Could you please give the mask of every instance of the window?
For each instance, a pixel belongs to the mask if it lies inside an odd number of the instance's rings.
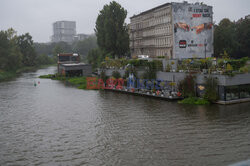
[[[229,100],[234,100],[239,99],[240,95],[239,97],[239,86],[227,86],[228,87],[225,87],[226,94],[226,98],[227,102]]]
[[[250,84],[246,85],[241,85],[239,86],[240,92],[240,98],[250,98]]]

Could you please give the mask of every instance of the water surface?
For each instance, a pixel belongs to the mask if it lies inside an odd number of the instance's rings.
[[[40,75],[52,73],[56,70],[55,66],[33,72],[25,73],[15,80],[0,83],[0,165],[115,165],[142,166],[165,165],[226,165],[250,158],[250,103],[239,104],[227,106],[214,105],[210,106],[193,106],[181,105],[177,103],[131,95],[102,91],[80,90],[58,81],[36,78]],[[33,81],[40,82],[35,88]]]

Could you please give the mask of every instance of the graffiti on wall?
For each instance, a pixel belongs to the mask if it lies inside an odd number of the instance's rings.
[[[173,3],[172,8],[173,12],[174,30],[175,46],[174,44],[175,55],[177,59],[188,58],[193,58],[195,54],[196,58],[204,58],[204,56],[209,57],[213,54],[213,38],[212,7],[204,5],[190,4],[177,3]]]

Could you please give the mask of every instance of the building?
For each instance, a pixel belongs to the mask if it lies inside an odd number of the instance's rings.
[[[69,76],[91,76],[92,72],[92,66],[88,64],[80,63],[80,57],[78,54],[66,53],[60,53],[62,54],[58,54],[58,73],[62,75]]]
[[[77,41],[81,41],[86,39],[91,35],[83,34],[76,34],[78,35],[74,36],[74,40]]]
[[[132,56],[144,55],[148,55],[152,58],[162,56],[166,57],[168,59],[202,58],[211,57],[213,54],[213,14],[212,7],[204,4],[200,3],[191,4],[184,1],[183,3],[167,3],[162,5],[133,16],[129,19],[131,20],[130,27],[130,47]]]
[[[245,15],[245,19],[250,19],[250,14],[246,16]]]
[[[53,31],[52,42],[59,42],[64,41],[62,42],[72,43],[74,40],[74,36],[76,36],[76,22],[74,21],[58,21],[54,23],[53,24]]]

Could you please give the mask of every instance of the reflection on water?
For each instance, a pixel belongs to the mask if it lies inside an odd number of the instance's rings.
[[[250,103],[225,106],[216,105],[206,106],[194,106],[180,105],[175,102],[171,102],[105,91],[86,91],[67,86],[62,82],[37,78],[37,76],[55,72],[55,66],[32,73],[26,73],[14,81],[0,83],[0,165],[124,165],[226,165],[250,158]],[[42,82],[37,87],[33,86],[34,81]]]

